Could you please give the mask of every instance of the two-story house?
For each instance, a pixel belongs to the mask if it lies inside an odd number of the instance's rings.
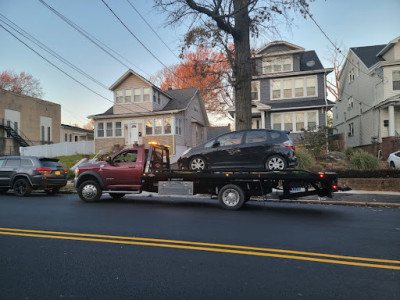
[[[384,157],[400,148],[400,144],[398,140],[400,132],[400,36],[387,44],[350,48],[344,65],[339,76],[340,94],[333,111],[333,122],[339,133],[345,133],[347,147],[361,147],[375,155],[381,150]]]
[[[333,69],[327,69],[323,67],[315,51],[307,51],[303,48],[284,41],[276,41],[266,45],[252,55],[253,64],[252,89],[251,95],[252,107],[252,128],[268,128],[292,131],[291,138],[295,141],[301,137],[303,130],[316,130],[321,126],[326,126],[327,119],[326,114],[333,107],[334,103],[326,99],[326,77]]]
[[[47,144],[58,143],[60,140],[61,106],[58,104],[24,95],[17,94],[0,88],[0,154],[12,155],[19,154],[19,147],[32,146]]]
[[[198,145],[206,140],[206,129],[209,123],[199,88],[191,88],[163,91],[147,80],[131,70],[129,70],[124,74],[109,88],[114,94],[114,105],[104,113],[91,116],[95,123],[95,149],[96,153],[100,151],[108,152],[115,148],[127,146],[134,144],[148,144],[151,140],[171,146],[172,162],[189,147]]]

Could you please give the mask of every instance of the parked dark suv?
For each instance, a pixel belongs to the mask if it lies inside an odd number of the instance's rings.
[[[58,163],[59,159],[29,156],[4,156],[0,158],[0,192],[3,193],[12,188],[17,196],[28,196],[32,191],[37,189],[44,190],[48,193],[54,194],[58,192],[60,188],[66,185],[67,181],[67,170],[62,165]]]
[[[289,137],[289,132],[285,131],[268,129],[253,129],[230,132],[210,140],[205,143],[190,149],[184,152],[178,161],[178,168],[183,169],[197,170],[212,169],[255,169],[278,170],[284,170],[289,167],[293,167],[297,165],[297,159],[294,152],[294,147],[293,143]]]

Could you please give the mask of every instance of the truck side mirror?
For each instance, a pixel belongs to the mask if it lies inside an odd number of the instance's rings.
[[[111,165],[113,165],[114,164],[111,158],[111,156],[107,156],[106,161],[108,163]]]

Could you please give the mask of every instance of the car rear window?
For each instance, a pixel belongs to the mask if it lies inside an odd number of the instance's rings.
[[[56,161],[51,161],[45,160],[41,160],[41,164],[43,167],[47,167],[49,168],[53,167],[57,168],[58,167],[63,167]]]
[[[280,132],[272,132],[274,131],[270,132],[271,138],[273,139],[277,139],[282,137],[280,136],[282,136]]]

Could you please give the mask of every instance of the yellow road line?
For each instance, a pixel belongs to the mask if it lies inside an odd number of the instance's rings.
[[[269,251],[268,248],[256,248],[240,246],[213,244],[190,242],[138,238],[118,237],[120,240],[106,239],[103,237],[116,238],[112,236],[107,236],[86,234],[65,233],[57,232],[57,234],[73,235],[71,236],[66,236],[45,234],[29,233],[24,233],[20,231],[30,232],[30,231],[46,233],[53,233],[49,231],[22,230],[14,229],[8,229],[15,232],[8,232],[0,231],[0,235],[24,236],[31,237],[51,238],[56,239],[72,240],[98,242],[123,244],[161,247],[206,251],[226,253],[230,253],[247,255],[282,258],[319,262],[356,266],[400,270],[400,266],[382,265],[378,264],[364,263],[326,259],[288,255],[237,250],[206,247],[202,247],[182,245],[133,241],[128,241],[133,239],[144,240],[159,241],[192,244],[192,245],[196,244],[213,245],[223,246],[227,248],[254,249],[265,251]],[[397,264],[400,262],[393,260],[377,260],[393,264]],[[291,253],[297,251],[290,251],[275,249],[270,249],[277,251]],[[357,258],[360,260],[371,261],[369,258]],[[83,236],[102,237],[104,238],[89,238]],[[307,255],[313,255],[312,253],[304,252],[300,253],[307,253]],[[350,259],[352,258],[343,256],[343,258]],[[0,228],[0,230],[5,230],[4,228]],[[124,241],[120,239],[129,239]]]

